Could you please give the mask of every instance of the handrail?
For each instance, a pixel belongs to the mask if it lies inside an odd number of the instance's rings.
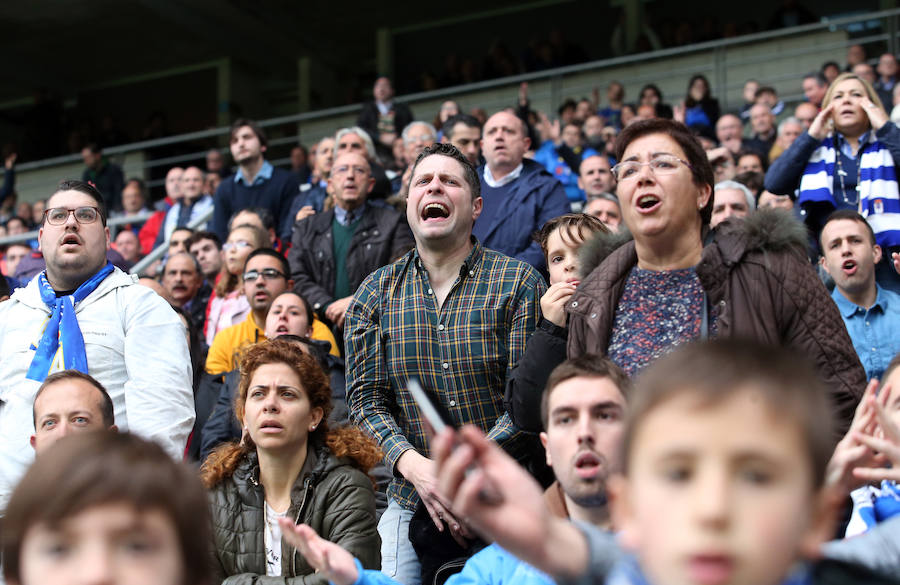
[[[166,240],[131,267],[130,274],[139,274],[151,264],[165,254],[168,249],[169,241]],[[210,208],[200,216],[190,221],[186,227],[194,231],[199,226],[211,220],[214,212],[214,208]],[[163,229],[162,225],[159,229]]]
[[[148,211],[142,213],[126,216],[107,219],[107,227],[117,227],[121,225],[125,225],[131,223],[140,223],[145,222],[157,212],[154,211]],[[39,230],[35,230],[26,233],[6,236],[0,238],[0,246],[5,246],[37,239],[39,234]]]
[[[889,9],[864,14],[833,19],[824,19],[820,22],[782,29],[749,34],[737,37],[703,42],[681,47],[675,47],[588,62],[535,72],[525,73],[467,84],[398,96],[396,101],[406,103],[430,100],[451,96],[455,96],[517,83],[551,79],[570,74],[643,62],[785,37],[821,30],[832,29],[848,24],[886,18],[900,15],[900,9]],[[229,126],[210,129],[104,148],[104,153],[109,155],[124,154],[133,151],[225,135],[230,131]],[[358,103],[266,119],[256,122],[262,127],[302,122],[357,112],[363,104]],[[21,163],[16,167],[21,170],[31,170],[80,161],[80,154],[69,154],[41,160]]]

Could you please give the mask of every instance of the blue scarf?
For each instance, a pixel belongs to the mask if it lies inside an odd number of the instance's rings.
[[[898,188],[896,171],[891,153],[881,142],[874,140],[863,145],[859,163],[859,199],[858,212],[865,217],[875,233],[877,245],[885,246],[900,245],[900,196]],[[837,133],[824,139],[812,154],[801,178],[797,203],[802,207],[805,202],[825,202],[835,204],[833,193],[835,177],[836,156],[840,156]]]
[[[88,367],[84,341],[75,313],[75,305],[94,292],[99,285],[114,269],[113,264],[108,263],[89,279],[80,285],[73,294],[58,297],[46,278],[46,270],[38,275],[38,285],[42,301],[51,309],[51,314],[26,376],[27,379],[44,382],[62,345],[64,369],[76,369],[83,373],[88,373]]]
[[[853,495],[854,507],[851,519],[852,523],[856,518],[864,523],[866,529],[861,531],[867,531],[882,522],[900,513],[900,489],[894,481],[883,480],[879,488],[868,486],[855,491]]]

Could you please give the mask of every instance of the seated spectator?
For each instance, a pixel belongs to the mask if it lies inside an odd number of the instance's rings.
[[[297,221],[314,213],[322,213],[325,201],[328,196],[327,189],[327,181],[331,170],[334,153],[335,140],[331,137],[325,137],[320,140],[316,147],[313,170],[309,181],[300,185],[298,194],[294,196],[289,212],[290,217]]]
[[[213,196],[221,183],[222,179],[220,175],[216,173],[209,172],[204,175],[204,186],[203,191],[205,195]]]
[[[33,404],[34,433],[29,440],[37,457],[62,438],[78,433],[107,430],[116,432],[113,403],[105,388],[95,378],[76,370],[65,370],[49,375],[44,381],[36,393]]]
[[[267,208],[261,207],[249,207],[235,213],[229,221],[229,230],[238,225],[251,225],[259,228],[267,233],[269,237],[269,246],[284,255],[291,244],[286,240],[282,240],[276,232],[276,223],[275,219]]]
[[[765,174],[751,171],[747,171],[736,174],[734,180],[749,189],[754,199],[754,203],[758,198],[759,194],[762,192],[764,184],[764,175]]]
[[[33,251],[30,245],[26,243],[14,243],[7,246],[3,259],[6,267],[4,273],[7,276],[15,276],[17,268],[22,259],[30,256]]]
[[[780,209],[793,210],[794,208],[794,203],[789,195],[777,195],[765,190],[760,193],[757,204],[757,209],[782,208]]]
[[[193,234],[188,242],[189,252],[196,258],[200,265],[203,277],[209,286],[214,286],[223,264],[223,254],[221,242],[213,232],[205,231],[198,231]]]
[[[8,219],[5,224],[6,229],[9,236],[25,234],[30,231],[30,222],[24,218],[17,215],[14,215]]]
[[[621,210],[617,196],[610,193],[600,193],[598,194],[589,196],[582,213],[598,218],[611,232],[617,232],[621,221]]]
[[[570,204],[584,202],[585,194],[579,185],[579,174],[582,161],[588,157],[600,154],[592,149],[585,149],[583,133],[579,125],[575,122],[566,123],[560,130],[560,124],[557,122],[551,126],[550,139],[544,142],[536,151],[533,159],[540,164],[563,185]]]
[[[519,118],[505,110],[492,115],[485,124],[482,143],[485,164],[477,169],[483,206],[475,221],[472,234],[486,247],[531,264],[539,269],[544,268],[544,258],[537,243],[530,239],[530,235],[551,219],[569,213],[570,207],[563,186],[538,163],[523,157],[530,146],[525,123]]]
[[[639,105],[648,105],[653,107],[655,117],[671,119],[673,116],[673,111],[671,106],[663,102],[663,94],[656,84],[651,83],[644,86],[641,90],[639,96]]]
[[[861,45],[855,44],[848,46],[847,50],[846,59],[847,64],[845,70],[847,72],[851,72],[854,67],[859,64],[866,63],[867,58],[865,48]]]
[[[581,163],[579,174],[579,186],[585,193],[587,197],[595,196],[601,193],[614,193],[615,189],[615,181],[611,172],[611,166],[607,156],[600,154],[595,154],[590,156],[586,156]]]
[[[384,199],[396,192],[395,186],[396,176],[389,177],[378,161],[374,142],[372,138],[361,128],[355,126],[339,129],[335,135],[335,144],[333,152],[333,160],[340,154],[346,151],[352,151],[364,155],[369,162],[375,182],[370,198]],[[288,234],[285,239],[291,236]]]
[[[109,161],[107,157],[103,156],[102,149],[99,144],[93,142],[86,145],[81,151],[81,155],[86,167],[82,175],[82,181],[93,184],[102,195],[107,209],[112,210],[117,210],[121,208],[121,193],[124,186],[124,177],[121,167]],[[31,217],[30,212],[27,217]]]
[[[231,229],[227,240],[223,246],[224,261],[207,308],[205,336],[207,345],[211,345],[214,337],[219,331],[241,322],[250,310],[250,305],[243,292],[242,277],[245,261],[252,251],[266,246],[268,239],[267,234],[255,226],[240,225]]]
[[[4,224],[14,214],[14,210],[17,199],[17,195],[15,189],[15,164],[17,157],[17,153],[11,153],[4,158],[4,167],[3,182],[0,186],[0,224]]]
[[[27,201],[21,201],[17,204],[16,209],[15,216],[21,220],[27,231],[30,231],[33,227],[32,219],[33,215],[33,211],[32,204]]]
[[[755,151],[750,150],[737,153],[736,170],[738,174],[746,172],[753,172],[763,174],[765,173],[766,165],[764,156]]]
[[[31,220],[32,226],[38,226],[42,223],[43,219],[44,212],[46,209],[46,200],[42,199],[39,199],[32,204],[32,218]]]
[[[167,172],[164,185],[167,196],[156,204],[157,212],[146,221],[139,231],[139,238],[141,242],[141,248],[142,254],[146,255],[150,253],[153,249],[167,212],[174,205],[181,199],[180,186],[180,180],[184,170],[179,167],[173,167]]]
[[[284,548],[279,518],[284,517],[309,526],[351,551],[368,568],[380,567],[373,486],[367,472],[380,460],[381,452],[372,440],[352,425],[330,431],[327,418],[332,408],[329,384],[317,361],[286,340],[273,340],[251,347],[244,356],[235,411],[244,428],[245,440],[219,447],[205,463],[200,474],[210,493],[214,538],[214,583],[233,575],[296,578],[316,572],[293,548]]]
[[[176,253],[183,252],[188,252],[188,243],[194,232],[192,229],[185,227],[179,227],[174,230],[168,241],[167,257]]]
[[[403,128],[402,136],[404,148],[404,159],[406,166],[398,184],[395,179],[392,183],[392,192],[407,193],[409,186],[410,173],[417,158],[425,148],[437,142],[437,132],[431,124],[421,121],[414,121]]]
[[[765,189],[779,195],[792,195],[799,189],[796,202],[807,226],[817,239],[828,216],[836,209],[851,209],[861,212],[873,228],[877,243],[888,258],[900,251],[900,204],[895,169],[900,161],[900,129],[889,121],[887,114],[878,104],[878,98],[870,84],[856,75],[848,73],[838,77],[830,87],[823,103],[823,109],[817,116],[807,132],[799,137],[792,146],[773,163],[766,175]],[[886,262],[876,269],[876,278],[880,285],[896,292],[900,291],[900,275]]]
[[[112,246],[122,257],[125,261],[133,265],[137,263],[142,257],[140,249],[140,241],[134,231],[127,229],[123,229],[117,234]]]
[[[764,103],[757,103],[751,109],[750,124],[752,132],[752,136],[746,141],[746,149],[753,150],[759,152],[761,156],[767,157],[775,141],[777,131],[775,123],[775,116],[769,106]]]
[[[802,89],[807,102],[817,109],[821,107],[830,82],[826,80],[825,76],[820,72],[812,72],[805,74],[802,80]]]
[[[296,175],[301,184],[308,182],[311,174],[311,170],[308,164],[308,152],[305,146],[301,145],[295,145],[290,152],[290,171]]]
[[[777,117],[784,111],[785,105],[778,97],[777,91],[774,87],[768,86],[761,86],[756,90],[754,102],[757,103],[761,103],[769,107],[773,115]]]
[[[852,68],[851,72],[867,82],[873,87],[877,80],[874,68],[867,63],[859,63]],[[879,97],[878,103],[883,106]]]
[[[743,138],[743,127],[739,118],[733,114],[725,114],[720,117],[715,126],[716,136],[720,146],[727,148],[734,156],[747,148],[747,140]]]
[[[623,475],[609,483],[612,517],[620,538],[584,525],[578,527],[555,517],[542,502],[540,489],[513,461],[471,426],[458,433],[448,429],[436,437],[433,447],[437,455],[437,493],[480,534],[562,582],[595,583],[725,583],[784,584],[794,582],[817,584],[844,582],[873,584],[891,583],[896,562],[896,525],[885,548],[891,557],[869,563],[892,567],[885,577],[858,563],[830,560],[834,547],[821,547],[833,530],[833,514],[825,474],[832,446],[831,404],[810,365],[793,352],[743,341],[720,341],[688,345],[661,359],[642,376],[630,396],[628,420],[624,434]],[[772,479],[748,487],[748,477]],[[704,513],[694,513],[702,500]]]
[[[200,264],[194,256],[187,252],[177,252],[167,258],[162,267],[161,283],[168,292],[174,306],[184,309],[189,315],[195,327],[202,328],[205,318],[206,306],[212,290],[207,286],[204,290],[204,282],[201,272]]]
[[[228,236],[227,222],[235,212],[248,207],[266,207],[281,224],[277,231],[282,237],[289,236],[293,220],[289,213],[291,204],[299,189],[299,180],[290,171],[274,168],[264,157],[267,147],[267,138],[261,127],[253,121],[245,119],[238,119],[232,124],[230,145],[231,153],[238,168],[234,175],[223,180],[214,196],[214,212],[211,230],[223,239]]]
[[[342,329],[345,313],[354,293],[364,279],[377,269],[396,260],[414,246],[413,238],[405,217],[391,208],[372,206],[366,200],[374,183],[368,162],[362,155],[352,152],[339,154],[335,161],[328,186],[333,195],[334,209],[302,220],[295,225],[291,249],[288,256],[295,290],[312,304],[313,309],[320,319]]]
[[[768,154],[768,162],[773,161],[791,146],[796,139],[804,132],[805,128],[798,119],[792,116],[785,119],[778,125],[776,140]]]
[[[293,282],[289,277],[289,268],[287,260],[279,253],[270,248],[259,248],[250,253],[247,257],[242,278],[244,295],[251,308],[243,322],[218,332],[210,347],[206,362],[206,371],[216,376],[233,370],[240,360],[240,354],[246,346],[265,339],[264,328],[268,312],[275,298],[293,287]],[[312,337],[331,342],[331,351],[339,356],[334,338],[323,324],[314,322]]]
[[[9,585],[39,585],[70,583],[74,581],[115,584],[204,585],[212,584],[208,550],[212,540],[207,496],[193,469],[174,461],[157,445],[126,433],[95,432],[68,438],[40,455],[18,485],[4,520],[0,543],[3,559],[3,576]]]
[[[185,228],[213,209],[213,198],[204,192],[204,174],[198,167],[192,166],[185,169],[180,178],[180,199],[167,212],[161,229],[157,237],[156,245],[160,245],[165,241],[169,241],[176,228]],[[206,229],[207,223],[192,226],[192,229]]]
[[[706,151],[707,157],[712,167],[714,175],[715,182],[720,182],[728,180],[733,180],[737,173],[737,169],[735,161],[734,155],[727,147],[718,147]]]
[[[760,85],[758,81],[754,79],[749,79],[744,84],[742,91],[742,95],[744,102],[739,113],[739,117],[742,124],[748,123],[750,118],[750,109],[756,102],[756,91],[759,89]]]
[[[882,257],[882,249],[876,244],[873,230],[863,217],[853,210],[840,210],[834,212],[826,222],[820,235],[822,254],[821,265],[834,281],[835,285],[832,296],[839,309],[856,351],[869,379],[882,378],[882,374],[891,360],[900,350],[900,294],[884,289],[875,282],[875,266],[880,262],[890,262]]]
[[[713,204],[713,209],[710,221],[710,227],[715,227],[729,217],[744,218],[755,209],[755,196],[746,186],[736,181],[724,181],[714,185]]]
[[[544,493],[543,502],[553,516],[583,523],[605,530],[611,530],[607,492],[608,479],[620,471],[621,438],[631,383],[625,374],[610,361],[596,356],[583,356],[578,359],[565,362],[551,373],[541,404],[541,415],[544,431],[540,436],[546,450],[546,459],[557,479]],[[301,527],[285,520],[281,524],[284,538],[301,552],[311,564],[332,582],[341,585],[370,585],[399,583],[375,571],[359,571],[354,557],[344,549],[319,537],[308,527]],[[553,581],[494,544],[482,550],[467,561],[461,572],[445,581],[447,585],[477,584],[482,585],[524,584],[535,585],[552,585]]]
[[[366,131],[373,141],[378,141],[389,147],[393,141],[408,124],[412,122],[413,116],[406,104],[394,100],[394,89],[388,77],[382,76],[377,78],[373,87],[373,101],[364,104],[357,120],[357,125]]]
[[[833,61],[826,61],[823,65],[821,70],[822,74],[825,78],[828,85],[834,82],[838,75],[842,72],[839,65]]]
[[[623,84],[617,81],[613,81],[608,84],[606,93],[608,105],[598,110],[597,114],[604,119],[606,125],[611,126],[617,130],[621,129],[623,125],[621,118],[621,112],[624,104],[625,94],[625,89]]]
[[[459,114],[461,110],[458,103],[452,100],[447,100],[442,103],[432,122],[432,126],[436,129],[437,139],[438,141],[442,141],[443,133],[443,127],[448,119]]]
[[[467,114],[458,114],[446,120],[442,128],[441,142],[449,143],[457,147],[464,155],[473,167],[477,167],[480,163],[481,153],[481,124],[473,117]]]
[[[122,201],[122,210],[111,213],[112,218],[126,217],[151,212],[150,208],[146,206],[146,196],[145,185],[142,180],[135,178],[131,178],[125,184],[123,188],[121,197]],[[122,230],[131,230],[137,235],[145,222],[140,220],[140,222],[130,223],[118,226]]]
[[[796,106],[794,112],[794,116],[801,124],[805,130],[808,130],[810,126],[818,114],[819,112],[819,108],[810,103],[803,102]]]
[[[879,58],[879,62],[877,68],[878,78],[874,84],[874,88],[881,99],[883,105],[886,109],[890,109],[893,104],[893,89],[897,82],[898,65],[897,58],[890,52],[882,54]]]
[[[208,150],[205,156],[205,172],[215,174],[222,178],[223,178],[231,173],[226,164],[225,156],[222,151],[216,148]]]
[[[507,409],[514,424],[523,430],[537,432],[541,431],[540,409],[541,397],[551,371],[566,359],[566,344],[568,333],[566,307],[579,284],[582,275],[579,265],[579,253],[584,242],[596,235],[610,232],[596,217],[585,214],[568,214],[550,220],[534,236],[545,255],[549,269],[549,287],[540,300],[542,316],[534,332],[526,343],[524,356],[507,376],[504,400]]]
[[[718,100],[712,97],[708,79],[703,75],[697,74],[692,76],[688,84],[688,92],[684,102],[684,122],[688,127],[696,130],[710,137],[720,114],[720,108]]]

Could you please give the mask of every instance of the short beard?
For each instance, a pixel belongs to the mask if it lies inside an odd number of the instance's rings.
[[[599,508],[606,507],[608,503],[608,497],[605,489],[602,489],[597,492],[581,494],[573,494],[567,493],[568,497],[579,506],[583,508]]]

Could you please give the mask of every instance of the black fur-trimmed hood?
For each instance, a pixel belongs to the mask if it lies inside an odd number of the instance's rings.
[[[713,241],[719,246],[726,261],[735,262],[748,251],[759,251],[782,252],[792,250],[804,253],[807,246],[807,229],[791,212],[779,209],[762,209],[750,213],[748,217],[742,220],[727,220],[708,233],[711,238],[705,238],[704,242]],[[579,251],[582,277],[587,276],[611,254],[617,249],[633,239],[632,234],[621,224],[622,232],[600,233],[584,243]]]

